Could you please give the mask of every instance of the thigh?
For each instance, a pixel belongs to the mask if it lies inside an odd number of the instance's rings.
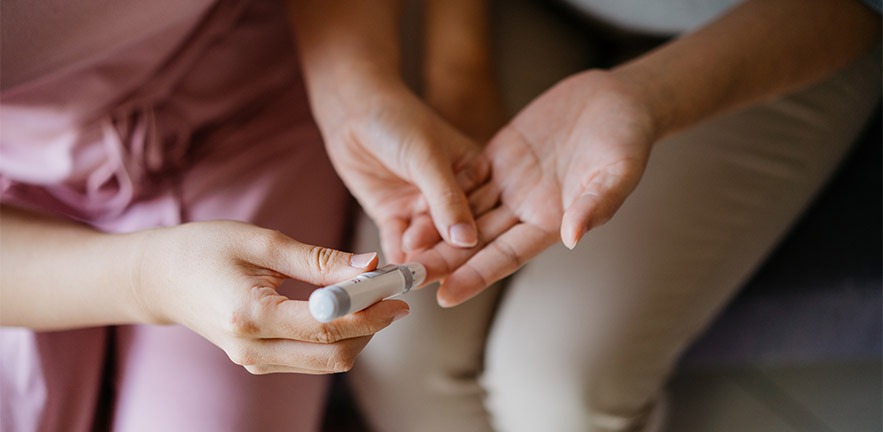
[[[75,432],[86,432],[92,430],[100,398],[107,345],[108,328],[96,328],[51,332],[36,332],[22,328],[0,328],[0,430],[12,432],[65,430]]]
[[[401,323],[379,332],[358,358],[353,370],[347,374],[348,381],[366,418],[374,429],[387,432],[404,431],[488,431],[490,426],[483,402],[485,393],[477,380],[482,368],[485,338],[498,292],[497,288],[490,289],[463,305],[450,309],[442,309],[436,302],[434,285],[404,294],[401,298],[409,303],[412,313]],[[380,247],[376,227],[362,214],[359,224],[356,249],[360,251],[376,251]]]
[[[641,184],[610,223],[589,233],[574,252],[554,246],[513,277],[493,326],[489,341],[485,381],[495,425],[506,431],[530,430],[591,431],[631,430],[643,417],[681,352],[701,331],[763,259],[815,195],[848,150],[880,95],[879,53],[874,53],[829,81],[785,98],[717,119],[658,144]]]
[[[230,431],[252,430],[271,431],[294,430],[301,431],[318,430],[328,382],[328,377],[296,374],[253,376],[229,360],[224,352],[190,330],[180,326],[134,326],[121,329],[118,336],[118,355],[117,392],[114,428],[120,431],[190,431],[197,430]],[[195,163],[182,178],[179,192],[186,221],[221,219],[239,220],[278,230],[300,241],[338,248],[342,247],[348,218],[349,198],[325,154],[318,131],[308,116],[299,118],[292,114],[305,111],[302,106],[290,107],[293,99],[305,104],[302,94],[292,91],[278,95],[278,100],[252,119],[208,138],[200,144]],[[288,280],[281,289],[289,297],[306,300],[312,286]]]

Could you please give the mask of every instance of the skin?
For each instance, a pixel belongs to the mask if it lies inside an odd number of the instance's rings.
[[[124,234],[104,234],[82,225],[4,206],[0,208],[2,246],[0,256],[3,267],[0,273],[0,325],[29,327],[41,331],[118,324],[183,324],[215,344],[235,362],[255,374],[278,372],[331,373],[348,370],[373,334],[409,313],[408,305],[400,301],[386,301],[325,325],[312,319],[305,301],[293,301],[275,291],[288,277],[321,286],[347,279],[377,266],[376,254],[358,256],[335,250],[302,244],[278,232],[239,222],[225,221],[189,223],[169,228],[159,228]]]
[[[437,296],[443,307],[459,304],[515,270],[559,239],[573,248],[585,232],[609,220],[638,183],[655,141],[716,115],[817,82],[851,62],[880,41],[880,17],[852,0],[750,0],[708,26],[612,71],[587,71],[564,80],[534,101],[498,133],[484,150],[449,122],[480,138],[492,121],[481,121],[478,128],[457,117],[460,98],[445,99],[445,67],[428,67],[427,105],[405,87],[398,74],[399,56],[395,32],[400,4],[347,0],[292,2],[292,13],[314,111],[337,171],[381,229],[384,249],[391,260],[411,259],[426,263],[431,279],[445,279]],[[289,300],[274,291],[286,277],[321,285],[343,280],[376,267],[376,256],[353,261],[352,254],[299,243],[276,232],[237,222],[201,222],[118,235],[102,233],[77,224],[1,206],[0,325],[53,329],[129,323],[182,323],[213,342],[252,373],[288,372],[323,373],[347,370],[372,334],[407,314],[407,304],[388,300],[332,323],[320,324],[309,318],[305,303]],[[413,251],[406,257],[401,243],[407,230],[414,225]],[[445,241],[426,249],[417,246],[439,236]],[[438,49],[434,55],[441,59],[460,49]]]
[[[324,286],[376,268],[377,254],[354,255],[300,243],[281,234],[244,223],[224,221],[194,223],[122,234],[107,234],[73,222],[0,205],[3,268],[0,272],[0,325],[49,330],[120,324],[183,324],[223,349],[233,362],[256,374],[280,372],[323,373],[346,371],[373,334],[409,313],[405,302],[386,300],[355,314],[322,325],[309,315],[306,302],[290,300],[275,291],[287,277]],[[475,89],[487,87],[488,74],[461,74],[455,79],[432,71],[470,63],[445,37],[436,37],[427,82],[433,105],[427,105],[405,87],[394,70],[399,66],[394,32],[363,25],[370,22],[393,23],[401,5],[389,1],[384,8],[338,4],[353,15],[322,4],[305,2],[292,8],[294,14],[306,19],[298,36],[308,61],[307,74],[312,92],[322,95],[313,103],[332,155],[353,190],[384,226],[390,255],[396,255],[405,228],[415,213],[447,221],[440,226],[449,242],[460,247],[476,243],[475,228],[462,239],[451,235],[450,225],[474,225],[465,194],[489,179],[489,164],[481,158],[478,145],[452,127],[436,111],[455,114]],[[450,11],[482,12],[463,3],[452,9],[440,2],[432,13],[446,17],[433,25],[436,33],[464,16]],[[498,125],[471,121],[462,128],[479,127],[485,136]],[[472,52],[471,61],[484,63],[485,49]],[[323,54],[330,43],[334,48],[330,57]],[[484,108],[500,106],[493,101]]]
[[[316,1],[290,1],[289,7],[302,62],[312,109],[336,170],[352,193],[380,229],[382,245],[387,258],[395,263],[403,260],[402,237],[414,220],[427,213],[431,215],[431,225],[447,244],[462,248],[474,246],[477,241],[477,232],[466,194],[488,181],[489,163],[481,155],[479,145],[454,127],[406,87],[400,76],[400,50],[397,31],[402,7],[401,2],[389,0],[366,2],[356,0]]]
[[[423,68],[423,98],[439,115],[480,144],[486,143],[505,122],[504,110],[495,74],[490,36],[490,2],[478,0],[425,0],[425,34]]]
[[[572,249],[586,232],[608,221],[638,184],[654,144],[666,136],[715,116],[811,85],[835,73],[879,43],[881,35],[880,16],[855,0],[749,0],[700,30],[684,36],[611,71],[591,70],[566,78],[527,106],[491,140],[484,153],[492,162],[492,181],[470,197],[479,213],[480,246],[471,250],[457,250],[441,244],[412,252],[407,258],[426,263],[430,278],[443,279],[437,300],[444,307],[464,302],[494,282],[510,274],[559,239]]]

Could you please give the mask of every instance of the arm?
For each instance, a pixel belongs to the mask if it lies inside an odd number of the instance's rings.
[[[801,88],[824,79],[867,52],[881,40],[881,16],[856,0],[749,0],[708,26],[674,41],[613,71],[615,76],[636,88],[644,104],[649,108],[660,137],[690,126],[712,116]]]
[[[152,324],[178,323],[186,326],[224,350],[233,362],[256,374],[278,372],[323,373],[346,371],[373,334],[409,312],[405,302],[384,300],[362,311],[323,325],[311,318],[306,301],[293,301],[275,291],[285,279],[292,278],[323,285],[348,279],[377,265],[376,254],[360,256],[297,242],[280,233],[243,223],[227,221],[201,222],[124,234],[104,234],[74,223],[28,213],[0,205],[2,243],[0,285],[0,325],[23,326],[45,331],[111,324],[147,323]]]
[[[423,64],[424,94],[428,104],[437,110],[441,116],[475,139],[484,142],[492,136],[504,122],[504,112],[495,74],[491,41],[490,18],[490,3],[485,0],[427,0],[425,14],[425,55]]]
[[[546,92],[518,114],[489,144],[486,153],[492,162],[493,184],[499,189],[502,205],[478,220],[483,240],[478,252],[452,250],[440,244],[413,257],[426,263],[431,277],[453,272],[443,283],[438,295],[441,304],[449,306],[461,303],[495,281],[509,275],[558,239],[572,249],[586,232],[610,219],[638,184],[654,144],[666,136],[716,115],[800,88],[828,77],[880,42],[880,16],[853,0],[749,0],[697,32],[681,37],[613,71],[592,70],[569,77]]]
[[[156,321],[141,306],[133,287],[136,264],[146,232],[119,235],[100,233],[79,224],[29,213],[6,206],[0,206],[0,284],[2,296],[0,300],[0,325],[24,326],[40,330],[48,330],[127,323]]]

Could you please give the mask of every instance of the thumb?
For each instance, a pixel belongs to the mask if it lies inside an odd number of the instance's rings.
[[[354,254],[320,246],[309,245],[289,238],[276,247],[268,267],[283,274],[288,277],[321,286],[337,283],[354,277],[361,273],[375,269],[378,263],[377,253]]]
[[[596,195],[587,193],[580,196],[568,207],[563,216],[560,231],[561,238],[564,245],[570,249],[574,249],[584,234],[591,229],[603,223],[600,219],[598,210],[600,198]]]

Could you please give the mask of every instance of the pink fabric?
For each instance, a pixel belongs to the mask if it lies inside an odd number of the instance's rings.
[[[198,14],[174,23],[157,23],[163,30],[151,33],[130,46],[67,65],[53,73],[5,90],[0,101],[0,182],[2,203],[70,217],[112,233],[207,219],[237,219],[276,229],[305,242],[341,248],[350,199],[331,167],[310,114],[281,4],[272,1],[238,2],[225,0]],[[0,424],[4,431],[90,430],[95,418],[102,377],[113,379],[112,428],[122,431],[145,430],[317,430],[327,381],[324,377],[297,375],[252,376],[231,362],[222,351],[183,327],[131,327],[38,333],[22,329],[0,328]],[[293,282],[285,291],[294,297],[304,297],[310,288]]]

